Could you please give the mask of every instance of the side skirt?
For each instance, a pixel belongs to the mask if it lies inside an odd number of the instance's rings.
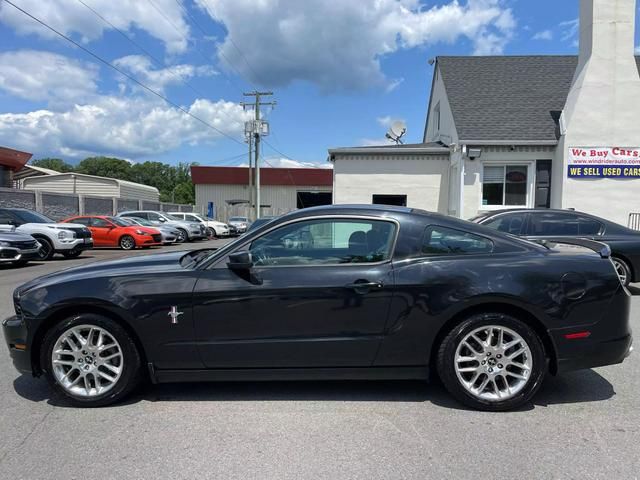
[[[429,376],[429,368],[424,366],[416,367],[368,367],[354,368],[350,367],[340,368],[294,368],[252,369],[217,369],[195,370],[165,370],[149,369],[153,374],[152,383],[192,382],[239,381],[269,381],[328,380],[427,380]]]

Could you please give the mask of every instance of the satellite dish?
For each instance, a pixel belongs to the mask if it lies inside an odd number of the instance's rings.
[[[388,132],[386,133],[385,137],[393,141],[397,144],[402,144],[401,138],[406,132],[406,126],[405,122],[401,121],[394,121],[391,125]]]

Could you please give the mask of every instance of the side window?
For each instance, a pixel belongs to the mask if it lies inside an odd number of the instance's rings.
[[[92,227],[101,228],[105,228],[111,226],[111,224],[105,220],[100,218],[92,218],[91,221],[91,225]]]
[[[127,212],[127,216],[135,217],[144,219],[148,219],[148,217],[147,213],[143,212]]]
[[[85,226],[89,226],[90,224],[90,218],[84,217],[79,218],[73,219],[71,223],[84,225]]]
[[[181,215],[184,219],[189,221],[194,222],[200,223],[200,220],[196,217],[192,215],[186,214],[181,214]]]
[[[146,218],[150,220],[151,221],[157,222],[160,221],[160,215],[156,213],[151,212],[147,212],[143,218]]]
[[[579,234],[582,235],[594,236],[598,235],[602,232],[603,228],[603,224],[597,220],[587,217],[583,217],[578,217],[579,221]]]
[[[250,248],[255,264],[259,266],[300,265],[324,265],[380,262],[390,258],[396,227],[393,222],[363,219],[316,219],[289,224],[272,231],[253,241]]]
[[[490,239],[464,231],[435,225],[427,227],[424,235],[422,247],[422,253],[430,255],[456,255],[490,253],[493,251],[493,243]]]
[[[0,224],[3,225],[11,225],[14,220],[12,216],[6,211],[4,210],[0,210]]]
[[[482,224],[499,231],[515,235],[520,235],[524,234],[524,226],[526,217],[526,213],[522,212],[510,214],[502,214],[491,220]]]
[[[528,235],[537,236],[574,236],[579,234],[578,220],[578,216],[566,213],[554,212],[546,213],[532,213],[530,217]]]

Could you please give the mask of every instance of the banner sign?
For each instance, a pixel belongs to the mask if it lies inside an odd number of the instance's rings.
[[[602,147],[570,147],[568,154],[568,176],[572,178],[640,178],[640,148]]]

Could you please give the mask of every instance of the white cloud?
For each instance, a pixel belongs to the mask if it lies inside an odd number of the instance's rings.
[[[387,128],[389,128],[394,122],[399,121],[404,122],[404,119],[387,115],[388,116],[378,117],[376,119],[377,123],[381,126]]]
[[[544,30],[534,34],[532,37],[532,40],[552,40],[553,38],[553,32],[550,30]]]
[[[149,58],[139,55],[130,55],[114,60],[114,65],[120,68],[133,76],[153,89],[162,91],[166,86],[182,84],[195,76],[211,76],[216,74],[215,70],[209,66],[195,66],[187,64],[172,65],[166,68],[154,68]]]
[[[426,9],[418,0],[304,0],[195,0],[215,20],[225,25],[228,35],[218,47],[222,64],[228,58],[234,69],[253,81],[269,87],[284,86],[296,80],[303,80],[317,84],[324,92],[339,89],[362,89],[370,87],[394,88],[394,80],[387,79],[381,69],[380,61],[382,57],[402,49],[454,42],[462,38],[470,40],[474,54],[500,54],[513,35],[516,23],[510,9],[503,7],[503,0],[467,0],[464,4],[456,0]]]
[[[98,72],[97,66],[89,63],[82,62],[51,52],[31,50],[19,50],[0,53],[0,89],[14,96],[34,101],[66,102],[70,101],[81,102],[94,95],[97,90],[96,80]]]
[[[578,18],[570,20],[559,23],[559,27],[562,29],[561,38],[562,41],[571,41],[572,46],[577,47],[578,45],[579,19]]]
[[[280,157],[267,157],[262,165],[263,167],[270,168],[320,168],[322,169],[333,168],[333,164],[328,162],[324,163],[308,162],[304,161],[300,161],[288,158]],[[246,163],[240,166],[248,166]]]
[[[63,111],[42,110],[25,113],[10,113],[0,114],[0,143],[40,154],[57,154],[70,157],[80,157],[92,154],[108,154],[133,158],[144,155],[156,154],[172,150],[185,143],[193,145],[217,140],[222,137],[219,133],[172,107],[147,97],[100,96],[91,104],[77,105]],[[240,139],[244,121],[247,115],[238,104],[221,100],[216,102],[198,99],[185,109],[222,131]]]
[[[162,41],[168,53],[181,53],[187,49],[190,31],[189,26],[183,15],[183,11],[175,0],[153,0],[149,1],[133,0],[86,0],[87,4],[119,29],[130,30],[135,27]],[[15,2],[18,6],[66,35],[78,35],[84,43],[101,38],[105,30],[110,30],[110,26],[79,2],[66,0],[23,0]],[[60,38],[55,34],[5,2],[0,2],[0,22],[11,27],[20,34],[34,34],[47,38]],[[171,24],[163,15],[169,19]]]

